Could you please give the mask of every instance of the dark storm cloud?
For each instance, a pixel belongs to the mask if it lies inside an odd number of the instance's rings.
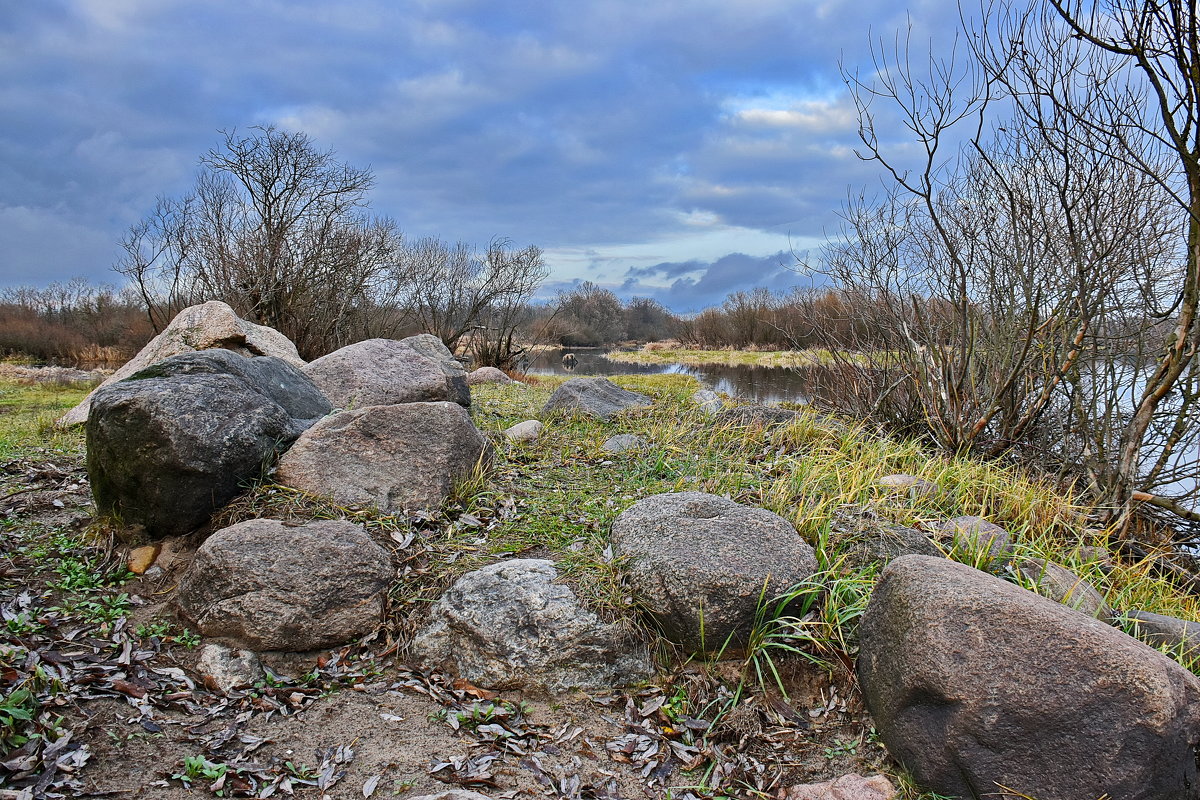
[[[690,233],[776,230],[819,237],[850,184],[866,182],[875,173],[853,156],[856,122],[837,76],[837,58],[866,64],[867,20],[886,34],[905,24],[904,12],[885,0],[853,3],[777,0],[647,3],[642,0],[498,3],[486,0],[304,2],[273,0],[182,4],[163,0],[43,0],[8,4],[0,20],[0,225],[0,284],[39,283],[80,274],[106,281],[121,232],[150,209],[157,194],[180,194],[194,179],[198,156],[218,142],[218,129],[272,123],[304,131],[354,165],[370,165],[378,176],[372,204],[410,234],[482,241],[499,234],[555,251],[597,251],[570,279],[595,265],[624,266],[605,247],[671,240],[659,260],[685,266],[731,250],[687,251]],[[653,272],[678,303],[705,296],[722,282],[719,257],[706,268]],[[911,6],[918,38],[956,24],[952,5],[932,2]]]

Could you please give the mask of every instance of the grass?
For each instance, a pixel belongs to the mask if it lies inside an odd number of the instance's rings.
[[[64,413],[79,403],[91,389],[91,384],[45,384],[27,385],[0,379],[0,463],[28,454],[35,448],[71,455],[82,455],[83,438],[81,429],[65,430],[56,428],[54,423]]]
[[[711,364],[733,366],[781,367],[785,368],[823,366],[836,363],[837,359],[832,351],[820,348],[810,348],[799,350],[769,351],[727,349],[711,350],[679,348],[662,348],[649,346],[639,350],[612,350],[604,355],[611,361],[636,364],[661,364],[680,363],[698,366]],[[842,353],[841,359],[865,363],[872,357],[867,354],[850,354]]]
[[[678,349],[644,349],[635,351],[612,350],[605,357],[612,361],[639,364],[681,363],[694,365],[717,364],[733,366],[794,367],[826,365],[833,362],[833,355],[826,349],[808,349],[796,351],[760,351],[725,349],[719,350]]]
[[[500,432],[515,423],[541,417],[540,409],[563,377],[530,378],[528,384],[475,386],[472,416],[498,447],[492,472],[463,481],[440,512],[415,517],[387,516],[372,509],[348,508],[277,485],[260,485],[222,512],[218,526],[261,515],[285,519],[346,518],[360,523],[395,554],[405,576],[390,592],[393,637],[401,641],[426,608],[456,576],[506,555],[550,558],[587,606],[607,620],[637,625],[636,602],[609,545],[609,526],[622,511],[647,495],[697,489],[770,510],[790,521],[818,553],[819,574],[780,597],[762,597],[760,617],[742,666],[743,683],[726,696],[735,704],[752,691],[783,689],[782,666],[787,661],[811,661],[830,669],[851,664],[857,649],[857,626],[879,573],[875,566],[851,567],[846,556],[852,542],[830,524],[835,512],[846,505],[866,507],[888,522],[919,528],[952,516],[977,515],[1001,525],[1014,535],[1015,561],[1034,556],[1065,566],[1097,588],[1117,610],[1133,607],[1187,619],[1200,618],[1200,601],[1155,572],[1154,559],[1105,565],[1087,548],[1107,545],[1106,532],[1090,528],[1078,500],[1042,478],[1002,464],[934,454],[915,443],[887,439],[857,424],[830,424],[828,417],[804,409],[794,423],[774,428],[716,425],[689,401],[697,381],[681,374],[614,377],[616,384],[654,397],[655,406],[631,410],[608,422],[577,416],[552,416],[538,441],[508,445]],[[124,575],[81,538],[54,530],[9,530],[1,519],[0,530],[57,585],[64,605],[97,624],[115,621],[127,611],[128,599],[118,592]],[[78,459],[84,450],[81,430],[56,430],[52,421],[86,395],[87,387],[28,386],[0,381],[0,463],[17,458],[44,458],[47,452]],[[893,472],[915,475],[940,487],[929,494],[895,495],[880,489],[878,479]],[[638,435],[651,442],[646,449],[615,454],[602,451],[604,440],[620,432]],[[23,713],[23,694],[7,696],[7,715]],[[156,622],[138,634],[165,638],[173,629]],[[724,352],[715,355],[759,359],[777,354]],[[905,785],[904,800],[934,797]],[[978,556],[945,545],[950,555],[968,561]],[[648,353],[677,361],[679,350]],[[37,621],[17,618],[10,623],[19,629]],[[0,496],[19,487],[5,484]]]

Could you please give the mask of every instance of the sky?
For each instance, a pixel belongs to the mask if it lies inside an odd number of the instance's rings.
[[[838,67],[869,72],[871,37],[890,42],[911,23],[914,43],[944,43],[959,23],[955,4],[941,0],[901,4],[887,0],[239,0],[0,0],[0,288],[72,279],[115,283],[120,236],[152,209],[157,196],[179,196],[193,186],[201,154],[220,143],[222,130],[268,124],[302,132],[352,166],[374,170],[371,210],[395,219],[404,235],[481,243],[498,236],[541,247],[552,270],[545,293],[590,279],[623,297],[650,296],[685,314],[719,302],[730,292],[760,286],[781,290],[819,280],[795,270],[794,252],[812,251],[838,230],[838,211],[850,191],[879,186],[879,168],[856,157],[858,119]]]

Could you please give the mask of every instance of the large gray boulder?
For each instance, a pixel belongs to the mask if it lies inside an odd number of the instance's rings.
[[[541,411],[544,415],[556,412],[576,413],[595,417],[606,420],[619,412],[632,408],[651,405],[653,401],[647,396],[623,389],[607,379],[600,377],[573,378],[563,383],[554,391]]]
[[[86,423],[94,394],[102,388],[125,379],[153,364],[175,355],[213,349],[224,349],[246,357],[267,356],[278,358],[296,367],[305,365],[294,344],[285,336],[272,328],[251,323],[239,318],[230,306],[221,301],[209,301],[183,310],[133,358],[109,377],[80,403],[57,421],[59,425],[66,426]]]
[[[343,347],[304,366],[303,370],[325,393],[336,407],[346,409],[416,402],[451,401],[467,407],[471,401],[464,368],[437,337],[428,333],[399,340],[370,339]]]
[[[386,586],[395,574],[388,552],[373,541],[361,526],[345,521],[318,521],[295,525],[265,518],[242,522],[216,532],[201,545],[181,581],[176,599],[181,616],[204,636],[220,638],[251,650],[303,651],[339,645],[371,632],[380,623]]]
[[[744,644],[752,629],[761,597],[770,601],[789,588],[810,578],[818,568],[814,551],[785,519],[764,509],[742,506],[726,498],[699,492],[658,494],[641,500],[622,513],[613,523],[612,542],[615,555],[627,558],[631,590],[668,638],[693,652],[716,652],[730,641],[734,649]]]
[[[140,525],[151,539],[186,533],[205,523],[212,514],[264,474],[279,453],[331,407],[325,397],[299,370],[283,361],[268,357],[244,357],[221,348],[172,356],[94,394],[86,430],[88,475],[99,512],[119,518],[130,531]]]
[[[944,795],[967,798],[992,797],[1000,785],[1040,800],[1080,800],[1104,796],[1129,800],[1187,800],[1200,797],[1195,748],[1200,738],[1200,682],[1178,664],[1108,625],[980,571],[946,559],[907,555],[892,562],[882,575],[861,623],[858,674],[869,711],[888,749],[922,785]]]
[[[556,692],[574,688],[607,689],[645,682],[653,673],[646,646],[621,627],[601,622],[593,613],[583,608],[570,588],[555,581],[558,573],[550,560],[518,559],[497,563],[463,575],[432,608],[429,624],[417,634],[412,645],[413,653],[426,664],[449,670],[473,683],[488,688],[538,688]]]
[[[474,425],[464,407],[443,401],[365,407],[328,416],[306,431],[280,459],[276,473],[277,482],[350,505],[371,505],[389,514],[413,509],[436,510],[451,492],[456,482],[471,476],[478,466],[490,463],[492,446]]]

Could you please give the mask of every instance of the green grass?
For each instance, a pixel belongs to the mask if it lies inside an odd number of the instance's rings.
[[[61,415],[79,403],[92,388],[88,385],[72,385],[50,384],[25,385],[10,381],[0,381],[0,462],[11,460],[28,454],[37,447],[67,454],[82,454],[83,436],[81,428],[62,430],[55,427],[54,423]]]

